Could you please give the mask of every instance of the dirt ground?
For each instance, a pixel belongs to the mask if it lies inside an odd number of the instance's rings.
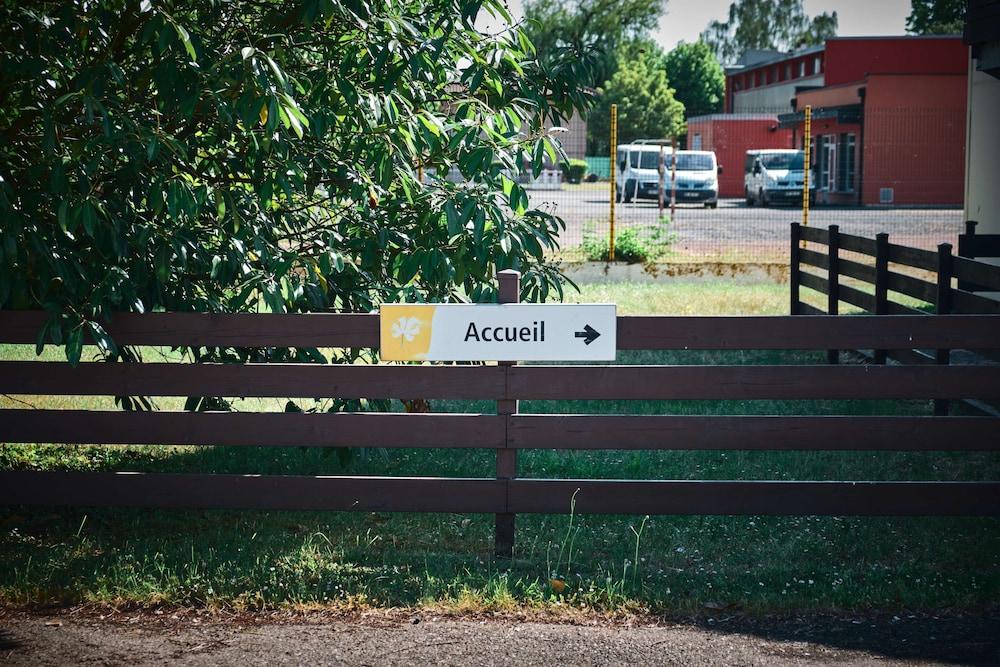
[[[789,223],[801,220],[801,210],[795,206],[749,207],[741,200],[723,199],[716,210],[688,205],[678,207],[669,229],[676,237],[671,249],[680,257],[709,260],[719,257],[729,257],[739,261],[787,260]],[[888,232],[893,243],[929,249],[945,242],[956,244],[958,235],[964,231],[963,210],[956,208],[896,208],[819,206],[810,211],[810,226],[822,229],[834,224],[839,225],[841,232],[873,238],[878,232]],[[586,233],[606,234],[609,209],[607,185],[587,186],[567,186],[561,191],[529,191],[532,205],[547,207],[565,220],[566,228],[559,236],[562,248],[578,247]],[[641,200],[616,207],[617,228],[639,227],[643,236],[656,224],[660,214],[657,201]]]
[[[867,664],[1000,664],[1000,612],[970,616],[902,615],[750,619],[726,614],[687,621],[657,622],[650,619],[605,619],[597,617],[575,617],[571,623],[551,623],[536,619],[463,617],[453,618],[426,613],[404,612],[347,616],[274,614],[263,616],[232,616],[186,612],[133,612],[102,615],[94,611],[45,614],[0,611],[0,664],[21,665],[98,664],[102,665],[219,664],[264,665],[287,664],[375,665],[644,665],[702,664],[783,665],[810,663]]]

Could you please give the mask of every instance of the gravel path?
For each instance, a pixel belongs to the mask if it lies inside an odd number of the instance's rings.
[[[672,249],[677,253],[707,260],[721,256],[753,261],[787,259],[789,223],[801,220],[801,211],[795,207],[748,207],[740,200],[724,199],[716,210],[693,206],[678,206],[675,218],[669,229],[676,236]],[[956,244],[958,235],[964,231],[963,210],[955,208],[860,208],[819,206],[810,212],[810,226],[824,229],[833,224],[839,225],[841,232],[873,238],[878,232],[888,232],[893,243],[931,249],[944,242]],[[533,205],[546,206],[564,219],[568,228],[560,235],[562,248],[571,248],[580,244],[585,233],[607,234],[608,198],[606,191],[591,189],[529,192]],[[655,202],[643,201],[616,206],[617,228],[638,227],[641,235],[648,235],[656,225],[660,210]]]
[[[180,615],[122,614],[108,619],[64,613],[57,615],[0,614],[0,664],[23,665],[98,664],[102,665],[221,664],[262,665],[293,664],[366,665],[521,665],[687,665],[698,664],[787,665],[807,663],[870,664],[997,664],[1000,660],[1000,616],[950,617],[820,618],[755,621],[729,616],[680,624],[637,624],[589,618],[573,625],[511,620],[460,620],[421,615],[336,619],[299,616],[280,618],[241,617],[228,620],[188,612]]]

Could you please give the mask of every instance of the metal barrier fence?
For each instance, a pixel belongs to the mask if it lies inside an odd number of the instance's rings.
[[[580,183],[569,183],[565,176],[557,187],[528,190],[533,204],[546,206],[566,221],[559,256],[568,260],[598,259],[608,250],[613,216],[618,249],[640,246],[653,259],[676,262],[785,262],[789,222],[805,222],[802,175],[766,166],[771,151],[805,149],[805,114],[786,114],[770,111],[719,114],[688,119],[686,136],[618,140],[611,183],[610,154],[570,156],[586,160],[589,168]],[[810,109],[811,201],[807,224],[818,227],[839,226],[842,231],[861,236],[887,232],[904,245],[931,250],[941,243],[956,243],[963,226],[965,151],[965,108],[900,108],[871,105],[849,118],[824,108]],[[712,196],[707,173],[687,168],[693,163],[671,160],[672,149],[713,151],[720,169]],[[763,156],[765,169],[755,174],[755,159]],[[666,154],[665,169],[658,168],[660,146]],[[617,136],[629,138],[628,128],[618,126]],[[621,200],[614,205],[615,190]]]

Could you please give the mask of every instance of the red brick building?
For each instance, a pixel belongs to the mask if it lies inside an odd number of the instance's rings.
[[[721,151],[734,155],[753,148],[803,147],[804,106],[812,106],[812,151],[819,203],[906,205],[959,205],[963,203],[968,62],[968,50],[959,37],[901,37],[833,38],[821,46],[794,53],[755,52],[727,70],[726,110],[730,113],[689,119],[689,145],[695,132],[702,134],[702,149],[716,151],[721,162],[735,167],[727,173],[724,196],[742,196],[742,167],[731,158],[723,159]],[[741,120],[756,111],[756,118],[774,114],[774,122],[766,136],[760,132],[765,120],[747,128]],[[717,128],[728,125],[724,143],[716,144]],[[790,144],[784,144],[788,132]]]

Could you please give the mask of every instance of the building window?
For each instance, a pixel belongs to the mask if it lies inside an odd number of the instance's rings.
[[[837,153],[837,179],[838,191],[843,192],[854,192],[855,188],[856,156],[856,138],[854,133],[843,133],[839,135],[839,145]]]
[[[819,74],[822,70],[822,62],[820,56],[815,56],[814,61],[813,70],[815,74]]]
[[[776,65],[773,69],[772,76],[771,78],[772,82],[776,82],[780,80],[779,77],[779,69]]]
[[[804,60],[800,61],[799,60],[798,67],[799,72],[798,76],[800,77],[804,77],[805,75],[805,66],[806,64]]]
[[[790,63],[786,63],[785,66],[785,74],[784,78],[787,80],[792,78],[792,67]]]
[[[702,137],[700,133],[695,133],[692,140],[692,145],[691,150],[702,150]]]

